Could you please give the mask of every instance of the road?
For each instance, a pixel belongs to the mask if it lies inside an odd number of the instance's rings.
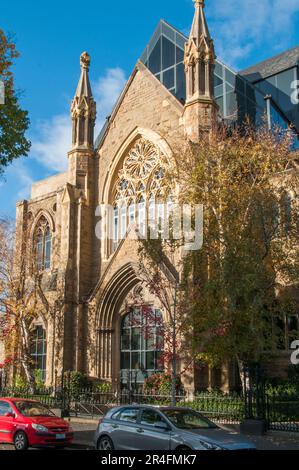
[[[277,432],[270,432],[263,436],[245,436],[250,440],[254,442],[258,450],[299,450],[299,433]],[[93,435],[97,425],[96,421],[87,423],[80,422],[72,422],[71,425],[74,430],[74,445],[66,450],[84,449],[89,450],[92,448]],[[0,444],[0,451],[5,450],[14,450],[13,446]]]

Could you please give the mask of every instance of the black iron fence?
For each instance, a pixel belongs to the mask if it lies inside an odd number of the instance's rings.
[[[192,401],[187,400],[186,405],[204,414],[213,421],[224,424],[238,424],[244,419],[245,413],[245,405],[243,396],[233,395],[229,395],[199,394],[194,397]]]
[[[293,432],[299,432],[299,396],[289,395],[291,396],[275,394],[270,396],[266,396],[266,418],[269,430],[275,430]]]
[[[102,392],[91,388],[77,389],[72,389],[66,387],[57,389],[49,388],[37,389],[33,395],[28,389],[8,388],[4,388],[0,389],[0,396],[20,397],[34,399],[39,401],[55,409],[60,409],[63,416],[85,416],[96,417],[104,415],[109,408],[121,405],[132,404],[141,404],[167,406],[171,406],[171,396],[167,394],[147,393],[141,393],[141,390],[136,391],[121,389],[123,390]],[[177,406],[186,407],[191,407],[196,410],[202,412],[207,416],[220,423],[237,423],[241,421],[244,415],[244,401],[241,397],[224,395],[202,394],[192,397],[187,394],[181,394],[176,396]]]
[[[192,397],[186,394],[176,396],[177,406],[189,407],[201,412],[215,422],[226,424],[238,424],[246,418],[265,419],[270,430],[275,430],[299,432],[299,396],[269,395],[265,394],[257,399],[257,394],[251,391],[250,395],[227,395],[211,393],[201,393]],[[15,388],[0,388],[0,397],[8,396],[35,399],[54,409],[60,409],[63,416],[87,416],[97,418],[103,416],[110,407],[129,404],[171,405],[171,396],[166,394],[147,393],[129,390],[105,391],[100,391],[90,388],[74,389],[70,387],[50,388],[43,388],[31,393],[29,389],[13,387]]]

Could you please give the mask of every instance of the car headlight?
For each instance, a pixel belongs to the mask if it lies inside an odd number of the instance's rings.
[[[32,424],[32,428],[37,431],[40,432],[45,432],[45,433],[49,432],[48,428],[47,428],[44,426],[36,424]]]
[[[223,448],[216,444],[204,441],[199,441],[199,442],[205,449],[210,450],[223,450]]]

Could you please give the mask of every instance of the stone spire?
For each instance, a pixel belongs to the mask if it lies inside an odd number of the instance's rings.
[[[198,140],[201,132],[212,128],[216,122],[218,108],[214,98],[214,80],[215,54],[213,41],[210,35],[204,11],[204,0],[194,0],[195,12],[189,39],[185,46],[185,55],[184,59],[186,78],[186,101],[184,114],[185,122],[185,128],[187,136],[194,141]]]
[[[83,52],[80,58],[81,74],[73,101],[71,107],[71,112],[73,129],[72,136],[72,148],[86,148],[90,149],[93,148],[94,142],[94,128],[96,116],[96,104],[93,98],[89,78],[90,55],[86,52]]]

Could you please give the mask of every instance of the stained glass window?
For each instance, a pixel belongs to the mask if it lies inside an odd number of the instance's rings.
[[[52,243],[52,234],[48,220],[43,216],[39,220],[35,230],[34,241],[35,246],[36,266],[39,271],[45,270],[49,270],[51,267]]]

